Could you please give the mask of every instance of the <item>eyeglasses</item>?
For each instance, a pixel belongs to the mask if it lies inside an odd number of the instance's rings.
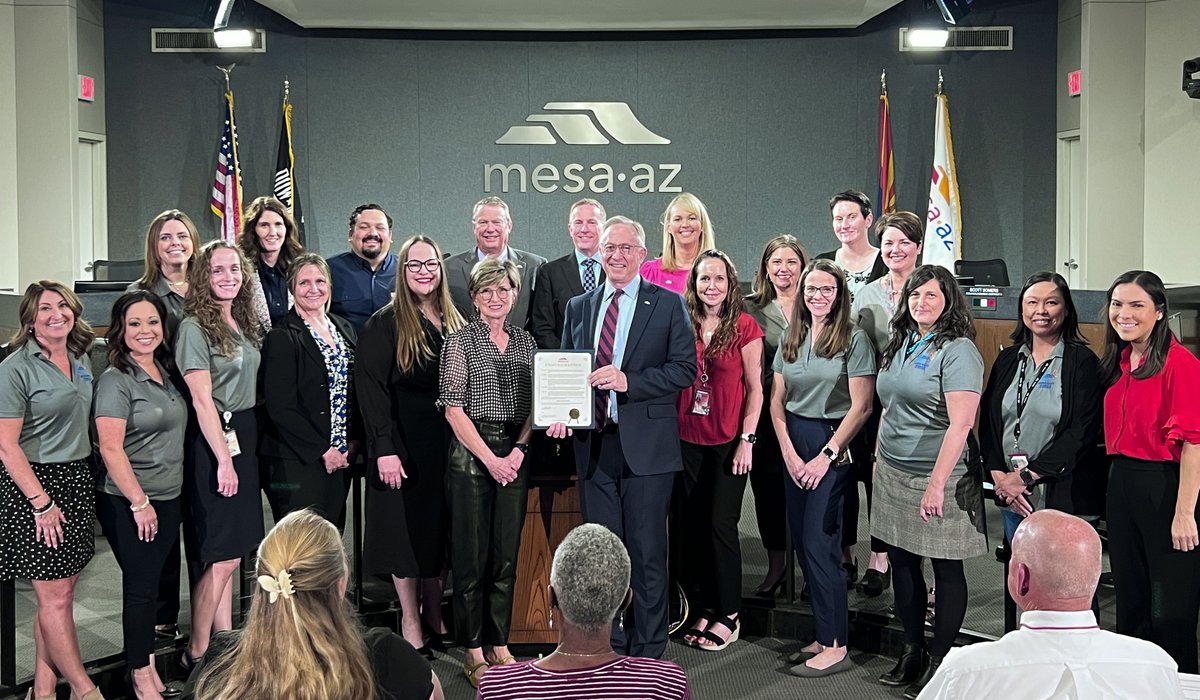
[[[488,287],[476,291],[475,295],[486,300],[491,300],[494,296],[498,296],[501,299],[506,299],[510,297],[514,290],[510,287],[498,287],[494,288]]]
[[[631,255],[635,250],[639,250],[642,246],[636,246],[628,244],[614,245],[609,244],[602,247],[602,254],[606,256],[611,256],[619,251],[622,255],[627,256]]]
[[[820,287],[810,286],[804,286],[803,291],[806,296],[815,296],[818,294],[825,297],[833,296],[838,289],[834,286],[824,286]]]
[[[440,268],[441,264],[439,260],[433,259],[422,261],[411,260],[405,264],[405,268],[412,273],[419,273],[423,268],[432,273],[437,272]]]

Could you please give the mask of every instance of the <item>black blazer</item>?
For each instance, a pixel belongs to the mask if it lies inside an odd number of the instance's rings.
[[[1088,346],[1067,343],[1064,351],[1062,380],[1063,386],[1062,413],[1051,442],[1029,466],[1031,470],[1042,476],[1047,484],[1047,507],[1078,515],[1094,515],[1102,513],[1105,481],[1101,465],[1097,463],[1105,387],[1099,376],[1099,364],[1096,356]],[[980,446],[985,468],[989,470],[1008,471],[1007,457],[1003,450],[1004,421],[1001,407],[1003,396],[1015,377],[1019,364],[1018,346],[1003,349],[993,365],[989,380],[981,398]]]
[[[315,463],[329,448],[330,429],[328,376],[323,357],[309,330],[293,307],[281,322],[267,334],[262,351],[261,387],[260,394],[264,399],[266,416],[260,440],[259,454],[266,458],[289,459]],[[348,424],[348,439],[361,440],[361,424],[354,395],[352,371],[351,376]],[[328,318],[349,345],[352,355],[356,345],[357,335],[351,324],[339,316],[328,314]]]
[[[510,323],[523,329],[529,329],[530,301],[535,288],[540,266],[546,263],[546,259],[535,254],[510,247],[508,259],[516,265],[521,280],[517,298],[506,320]],[[472,268],[479,262],[477,248],[473,245],[469,250],[450,256],[443,261],[443,273],[450,288],[452,299],[456,307],[466,320],[472,320],[478,316],[468,292]]]
[[[572,298],[584,293],[579,271],[580,266],[573,251],[567,255],[544,264],[538,270],[530,308],[531,320],[530,329],[539,349],[559,349],[567,303]],[[598,287],[604,284],[606,277],[598,264],[596,270]]]
[[[695,338],[689,316],[681,296],[642,279],[620,367],[627,377],[628,391],[617,394],[619,433],[624,458],[630,469],[637,476],[657,475],[682,470],[682,462],[676,403],[679,392],[694,382],[698,372]],[[574,298],[568,303],[561,348],[595,350],[594,340],[599,310],[606,287],[601,284],[595,291]],[[590,467],[592,430],[574,430],[577,470],[582,478]]]
[[[868,283],[872,282],[889,273],[883,258],[881,251],[877,256],[870,272]],[[825,252],[815,256],[815,259],[821,259],[836,260],[836,250]]]

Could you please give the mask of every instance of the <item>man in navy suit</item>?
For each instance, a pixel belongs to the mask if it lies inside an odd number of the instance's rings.
[[[681,296],[640,280],[639,269],[646,256],[644,228],[636,222],[619,215],[604,222],[600,248],[606,281],[592,292],[573,298],[566,307],[561,349],[595,349],[598,364],[588,379],[597,392],[596,429],[574,432],[581,503],[585,521],[603,524],[623,539],[631,557],[633,601],[623,625],[614,625],[612,643],[616,652],[659,659],[667,645],[667,517],[675,475],[682,467],[676,409],[677,393],[694,382],[698,371],[694,334]],[[570,434],[564,424],[555,424],[546,431],[553,438]]]

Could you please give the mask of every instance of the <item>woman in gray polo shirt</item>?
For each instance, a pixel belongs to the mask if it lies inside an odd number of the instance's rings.
[[[843,458],[847,448],[871,412],[874,392],[875,352],[865,332],[851,324],[850,299],[843,271],[831,260],[813,260],[798,282],[801,295],[773,362],[773,389],[770,409],[774,430],[781,446],[787,474],[783,481],[787,507],[787,514],[798,557],[810,591],[816,628],[816,641],[802,649],[791,672],[802,677],[821,677],[849,669],[852,665],[847,652],[848,630],[847,573],[842,564],[841,514],[845,489],[853,487],[852,466]]]
[[[176,361],[190,391],[195,421],[185,440],[185,457],[189,473],[185,481],[190,514],[185,526],[188,548],[205,567],[192,595],[192,629],[189,647],[180,660],[186,669],[205,652],[212,632],[231,629],[230,580],[242,556],[254,549],[264,535],[256,449],[257,428],[254,410],[262,328],[252,307],[251,291],[244,281],[252,273],[245,257],[238,249],[222,241],[213,241],[203,246],[189,274],[189,292],[175,350]]]
[[[183,317],[184,300],[188,289],[188,270],[200,246],[197,230],[191,219],[184,213],[176,209],[170,209],[159,214],[151,221],[146,234],[144,259],[145,269],[142,277],[130,284],[127,291],[139,289],[149,291],[162,299],[168,310],[166,328],[173,338]]]
[[[20,329],[10,342],[11,353],[0,365],[0,459],[5,467],[0,472],[0,580],[30,579],[38,603],[34,618],[35,674],[30,693],[37,698],[53,697],[57,679],[54,668],[69,682],[74,697],[92,700],[102,697],[82,666],[72,612],[74,590],[79,574],[94,554],[95,495],[88,459],[92,453],[88,429],[93,380],[88,352],[95,335],[81,317],[82,306],[78,298],[60,282],[42,281],[29,285],[19,306]]]
[[[96,382],[94,409],[99,448],[107,473],[98,486],[97,514],[122,572],[122,623],[127,665],[131,676],[131,691],[138,697],[160,695],[166,688],[152,663],[155,637],[154,628],[158,586],[168,555],[179,539],[180,497],[183,479],[183,445],[187,416],[186,401],[170,380],[169,371],[174,363],[166,343],[166,306],[159,297],[143,289],[125,293],[114,302],[107,338],[109,367]]]
[[[877,447],[872,534],[889,545],[896,610],[904,628],[904,650],[896,666],[878,679],[885,685],[908,685],[904,697],[914,699],[936,670],[952,644],[967,610],[967,587],[962,560],[985,553],[981,484],[977,475],[968,471],[966,442],[974,423],[982,387],[983,361],[973,342],[975,331],[965,297],[951,273],[941,266],[922,265],[905,282],[902,303],[893,319],[891,339],[883,351],[877,386],[884,409]],[[933,642],[925,664],[924,630],[927,602],[921,558],[931,559],[937,592]]]

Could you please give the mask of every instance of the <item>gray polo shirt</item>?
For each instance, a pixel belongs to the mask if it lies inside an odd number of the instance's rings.
[[[762,363],[763,373],[764,406],[767,405],[773,386],[773,371],[772,366],[782,335],[787,328],[788,322],[779,306],[774,300],[762,306],[747,301],[744,305],[744,309],[759,325],[764,334],[763,341],[764,354]],[[798,299],[796,303],[803,303]]]
[[[160,365],[157,369],[166,382],[160,386],[140,366],[134,365],[132,373],[125,373],[114,367],[107,369],[96,382],[94,412],[95,418],[106,417],[126,420],[124,451],[143,490],[152,500],[168,500],[180,496],[183,477],[183,445],[187,416],[187,406],[179,391],[166,379],[167,373]],[[110,476],[106,476],[101,488],[103,492],[118,496],[123,495]]]
[[[236,349],[233,357],[227,357],[211,344],[195,317],[188,316],[181,322],[175,349],[176,362],[182,374],[197,370],[209,371],[212,382],[212,395],[218,412],[236,412],[254,408],[256,401],[256,388],[261,352],[240,333],[235,333]]]
[[[852,330],[849,347],[832,358],[819,357],[813,350],[810,338],[805,338],[794,362],[784,362],[781,348],[776,352],[772,371],[782,374],[786,391],[785,406],[787,411],[797,416],[814,419],[839,419],[844,417],[852,407],[848,379],[854,377],[872,376],[876,374],[875,352],[866,333],[855,326]]]
[[[1053,438],[1062,414],[1062,367],[1065,347],[1061,338],[1048,359],[1045,371],[1039,376],[1040,365],[1035,364],[1028,346],[1021,345],[1017,352],[1025,359],[1025,379],[1027,402],[1021,417],[1021,432],[1019,441],[1014,437],[1017,415],[1017,385],[1021,381],[1020,360],[1012,381],[1003,395],[1001,405],[1003,424],[1002,446],[1006,455],[1023,452],[1032,462],[1049,445]],[[1030,503],[1036,509],[1043,509],[1045,504],[1045,484],[1040,484],[1034,488]]]
[[[905,348],[900,350],[889,367],[878,372],[877,392],[885,409],[879,432],[879,453],[883,460],[893,467],[914,474],[929,475],[933,470],[949,421],[945,393],[955,391],[982,392],[983,360],[973,342],[966,338],[957,338],[934,350],[928,344],[907,357]],[[966,446],[951,475],[958,476],[966,472]]]
[[[0,418],[19,418],[23,420],[18,444],[31,463],[65,463],[88,458],[92,448],[89,428],[93,383],[90,358],[87,354],[72,359],[72,377],[68,378],[45,354],[36,341],[30,338],[22,347],[0,363]]]
[[[889,279],[886,275],[866,285],[853,297],[851,316],[855,321],[868,335],[877,355],[886,347],[890,336],[890,325],[894,308],[889,302],[889,295],[885,284]]]

